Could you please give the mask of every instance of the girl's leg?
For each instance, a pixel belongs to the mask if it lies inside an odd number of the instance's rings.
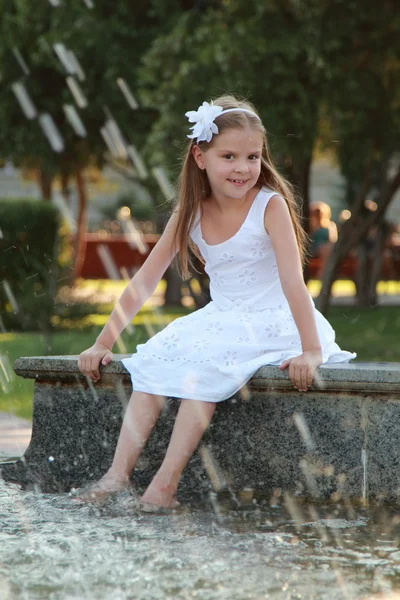
[[[190,400],[182,400],[165,457],[160,468],[142,497],[142,502],[153,505],[170,507],[176,505],[176,492],[182,472],[197,446],[209,424],[215,411],[216,403]]]
[[[129,477],[157,421],[165,402],[165,397],[139,392],[133,392],[127,407],[111,467],[103,477],[86,492],[79,495],[78,499],[85,501],[94,501],[102,499],[111,493],[125,489],[129,484]]]

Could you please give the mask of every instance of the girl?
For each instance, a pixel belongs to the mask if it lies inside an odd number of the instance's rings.
[[[133,392],[125,416],[112,465],[104,477],[77,498],[86,501],[97,500],[128,486],[130,475],[163,407],[165,396],[182,399],[167,452],[160,468],[141,500],[144,505],[170,507],[177,505],[176,494],[181,474],[211,420],[217,403],[230,397],[241,389],[260,366],[268,364],[288,368],[291,381],[299,391],[305,392],[312,383],[316,368],[323,363],[348,361],[356,355],[341,350],[334,340],[335,334],[328,322],[315,309],[303,280],[302,269],[306,239],[301,226],[291,186],[277,171],[270,157],[264,127],[254,107],[233,97],[224,96],[185,114],[193,125],[180,177],[177,204],[161,238],[142,267],[128,284],[95,344],[79,356],[79,369],[95,382],[100,379],[99,364],[106,365],[112,360],[112,348],[117,338],[154,290],[165,271],[178,252],[183,278],[189,275],[188,246],[203,260],[210,279],[211,302],[204,308],[173,322],[143,345],[139,345],[135,354],[122,361],[132,377]]]

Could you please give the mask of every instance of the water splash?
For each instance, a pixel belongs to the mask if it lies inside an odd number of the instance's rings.
[[[53,119],[49,113],[43,113],[39,118],[39,122],[43,131],[49,142],[52,149],[56,152],[62,152],[64,149],[64,142],[62,137],[55,124]]]
[[[0,386],[4,393],[8,393],[10,390],[10,386],[11,382],[15,379],[15,375],[11,366],[10,361],[7,355],[0,355]]]
[[[79,85],[75,78],[73,76],[69,76],[66,78],[66,82],[76,103],[79,108],[85,108],[88,106],[88,102]]]
[[[31,120],[37,117],[37,112],[36,108],[27,91],[22,82],[16,82],[11,85],[11,87],[26,117]]]
[[[152,172],[160,188],[167,200],[172,200],[175,195],[175,191],[172,185],[167,176],[164,168],[160,166],[152,167]]]
[[[111,115],[107,120],[102,130],[102,133],[105,132],[106,136],[103,134],[105,141],[109,140],[108,145],[113,155],[117,158],[126,160],[128,156],[126,145],[126,143],[119,127],[115,119]]]
[[[68,58],[71,65],[74,70],[73,72],[77,75],[80,81],[84,81],[86,78],[86,76],[82,68],[80,63],[75,54],[72,50],[68,50],[67,52],[68,54]]]
[[[117,78],[117,83],[123,94],[129,106],[134,110],[138,109],[139,105],[128,86],[125,80],[121,78]]]
[[[60,43],[53,44],[53,48],[65,70],[70,74],[74,74],[75,72],[74,66],[70,59],[70,55],[67,49],[64,44]]]
[[[118,213],[118,217],[121,223],[123,231],[128,235],[128,243],[131,248],[135,249],[137,248],[140,254],[147,254],[149,249],[147,244],[144,240],[144,236],[139,227],[135,223],[131,217],[131,212],[129,207],[122,207]]]
[[[137,171],[140,178],[145,180],[148,176],[148,172],[144,162],[142,158],[137,150],[133,144],[127,145],[127,152],[133,163]]]
[[[11,288],[9,283],[7,280],[3,280],[2,283],[3,288],[9,302],[10,302],[13,312],[17,314],[20,312],[20,308],[14,295]]]
[[[28,76],[30,73],[30,71],[21,53],[18,48],[14,47],[13,46],[12,50],[16,59],[20,66],[24,74]]]
[[[306,421],[303,414],[295,412],[293,416],[293,419],[297,427],[303,441],[305,445],[309,451],[313,451],[315,449],[315,445],[313,441]]]
[[[110,251],[107,245],[103,244],[99,244],[97,247],[97,252],[104,266],[109,279],[116,280],[120,280],[120,273],[118,269]]]
[[[52,202],[57,208],[60,212],[64,219],[67,223],[69,228],[73,233],[76,232],[76,221],[73,216],[72,212],[65,199],[63,195],[55,191],[52,195]]]
[[[67,119],[77,135],[81,137],[86,137],[87,133],[86,129],[77,111],[73,105],[63,104],[63,109],[66,115]]]

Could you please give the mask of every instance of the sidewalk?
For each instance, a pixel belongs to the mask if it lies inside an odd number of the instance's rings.
[[[20,418],[8,413],[0,412],[0,461],[9,458],[17,458],[22,456],[29,444],[31,436],[31,422],[25,419]]]

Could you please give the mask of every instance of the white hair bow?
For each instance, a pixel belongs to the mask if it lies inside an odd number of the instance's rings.
[[[219,131],[217,126],[214,122],[215,118],[222,113],[223,107],[204,102],[197,111],[189,111],[184,114],[188,119],[190,123],[195,123],[195,125],[189,129],[193,129],[192,134],[187,136],[189,138],[197,138],[197,142],[205,141],[210,142],[212,138],[213,134],[218,134]]]
[[[192,134],[187,136],[187,137],[192,139],[197,138],[197,142],[205,141],[210,142],[214,134],[218,134],[219,130],[214,121],[219,115],[234,112],[245,112],[260,120],[260,117],[252,111],[244,108],[239,107],[224,109],[220,106],[216,105],[215,106],[211,100],[211,103],[205,102],[201,105],[197,111],[189,111],[185,113],[185,115],[191,123],[195,123],[196,124],[189,129],[193,129]]]

